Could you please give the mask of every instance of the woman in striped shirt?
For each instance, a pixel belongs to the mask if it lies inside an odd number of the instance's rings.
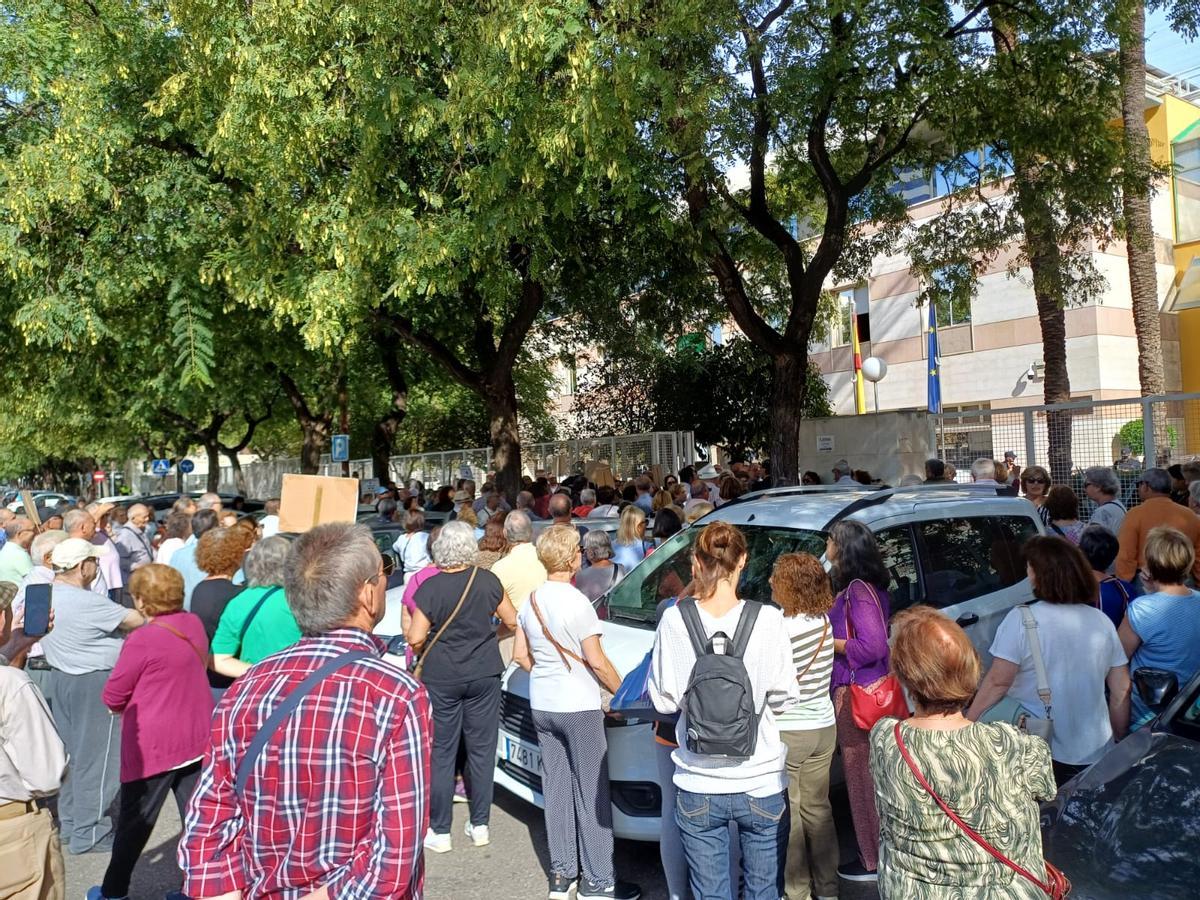
[[[773,600],[784,612],[800,694],[800,704],[776,717],[780,736],[787,749],[788,798],[791,809],[791,826],[785,868],[785,884],[787,897],[835,898],[838,894],[838,874],[839,846],[829,798],[830,767],[836,743],[835,715],[830,690],[835,645],[828,615],[834,599],[828,574],[818,559],[807,553],[787,553],[777,559],[770,580]]]

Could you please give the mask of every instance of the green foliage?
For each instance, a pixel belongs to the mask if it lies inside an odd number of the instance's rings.
[[[1140,457],[1145,454],[1144,423],[1140,418],[1126,422],[1119,430],[1117,434],[1121,447],[1127,447],[1131,450],[1132,454]],[[1178,447],[1178,432],[1175,426],[1167,426],[1168,443],[1172,449]],[[1147,465],[1152,463],[1148,460]]]
[[[770,358],[740,336],[721,345],[695,347],[691,341],[684,341],[670,354],[659,347],[645,353],[622,357],[587,370],[574,398],[573,411],[577,436],[586,436],[680,430],[693,431],[698,446],[720,446],[735,457],[761,454],[770,443],[770,408],[774,376]],[[817,370],[810,366],[807,382],[794,388],[803,393],[805,417],[832,416],[826,383]]]

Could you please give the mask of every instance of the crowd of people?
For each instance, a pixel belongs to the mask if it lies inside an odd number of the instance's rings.
[[[1045,527],[1022,547],[1034,601],[1010,610],[992,640],[987,670],[963,629],[930,606],[894,611],[889,571],[871,529],[849,518],[830,528],[823,558],[789,551],[772,561],[769,604],[738,595],[749,551],[739,528],[705,515],[767,484],[763,464],[689,467],[656,483],[644,474],[619,485],[537,475],[510,501],[489,481],[478,494],[470,478],[437,492],[383,485],[372,514],[403,529],[385,556],[365,525],[325,525],[295,537],[277,536],[277,504],[262,522],[229,514],[216,494],[181,499],[159,525],[145,506],[74,508],[40,521],[7,514],[0,561],[0,704],[0,897],[63,897],[62,846],[70,854],[111,851],[107,872],[88,900],[122,900],[168,794],[186,823],[177,854],[186,896],[421,897],[425,852],[451,852],[453,803],[467,803],[466,843],[488,845],[503,674],[511,661],[528,673],[532,722],[541,756],[551,900],[637,900],[640,888],[617,877],[605,735],[608,702],[625,677],[606,655],[595,600],[682,530],[694,528],[690,579],[661,602],[643,689],[656,711],[655,754],[663,779],[661,857],[671,900],[802,900],[837,897],[840,881],[877,882],[881,897],[968,896],[1001,884],[1011,897],[1039,896],[1036,886],[974,842],[943,808],[977,824],[1003,819],[1010,827],[988,831],[998,855],[1031,872],[1043,872],[1036,803],[1156,714],[1139,687],[1139,672],[1170,673],[1182,687],[1200,668],[1200,470],[1140,470],[1137,505],[1126,508],[1115,468],[1087,468],[1080,497],[1042,468],[980,458],[969,467],[975,486],[1025,496]],[[843,863],[829,800],[834,750],[840,754],[857,854]],[[53,589],[53,627],[28,637],[21,629],[29,586]],[[862,697],[883,698],[894,684],[910,702],[899,718],[864,714]],[[871,478],[841,459],[827,482],[859,486]],[[947,463],[933,459],[925,466],[929,483],[957,480]],[[594,517],[616,520],[615,536],[580,523]],[[5,834],[34,851],[5,855]],[[432,512],[447,521],[427,530]]]

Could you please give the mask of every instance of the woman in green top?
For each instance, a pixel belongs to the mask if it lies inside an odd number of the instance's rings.
[[[300,639],[301,633],[285,597],[283,586],[285,562],[290,546],[289,540],[281,536],[272,536],[259,541],[246,556],[244,566],[247,587],[229,601],[220,618],[217,630],[212,641],[213,670],[236,679],[254,663],[293,644]]]
[[[1007,723],[974,723],[961,713],[979,683],[980,657],[960,626],[932,608],[919,606],[900,612],[892,621],[891,667],[916,705],[914,716],[898,724],[899,735],[919,772],[948,807],[1003,855],[1039,879],[1045,878],[1038,801],[1052,799],[1056,792],[1049,747],[1041,738],[1023,733]],[[954,823],[921,784],[902,755],[897,736],[897,719],[884,717],[870,732],[870,762],[881,826],[878,889],[881,900],[960,900],[966,898],[1045,900],[1046,892],[989,855]]]

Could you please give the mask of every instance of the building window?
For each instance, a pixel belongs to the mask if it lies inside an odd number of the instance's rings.
[[[959,267],[947,266],[933,272],[929,292],[936,309],[937,324],[940,329],[969,323],[971,319],[971,276],[969,272],[959,270]]]
[[[1180,243],[1200,240],[1200,135],[1192,139],[1173,144],[1173,155],[1176,169],[1173,181],[1176,216],[1176,241]]]
[[[850,345],[853,341],[852,322],[857,321],[860,344],[870,340],[870,327],[867,288],[864,284],[843,289],[835,293],[836,311],[829,325],[829,347],[838,347]]]
[[[982,150],[971,150],[951,162],[935,164],[932,170],[914,167],[898,170],[888,188],[888,192],[901,197],[910,206],[941,197],[974,184],[986,183],[1013,174],[1007,156],[989,147]]]

